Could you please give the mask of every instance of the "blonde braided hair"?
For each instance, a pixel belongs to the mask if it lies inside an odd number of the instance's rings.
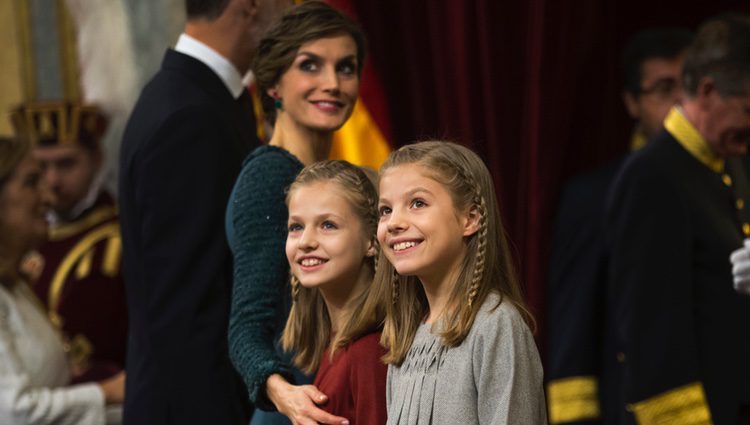
[[[524,304],[512,257],[502,224],[491,175],[479,156],[467,148],[453,143],[437,141],[429,141],[407,145],[392,153],[381,168],[381,176],[392,168],[411,164],[419,166],[421,173],[444,186],[451,196],[454,209],[477,219],[475,232],[463,237],[468,249],[461,263],[447,303],[440,315],[442,344],[452,347],[459,345],[467,336],[480,310],[492,292],[500,296],[498,303],[509,302],[519,311],[530,328],[534,329],[534,321]],[[419,327],[430,307],[418,278],[413,276],[396,275],[389,269],[376,274],[374,284],[392,300],[387,306],[387,313],[381,341],[390,351],[384,359],[388,364],[401,365]]]
[[[486,260],[486,255],[487,235],[488,229],[486,217],[486,203],[477,185],[475,200],[475,206],[479,215],[479,228],[476,234],[477,244],[473,274],[468,293],[468,306],[471,308],[476,297],[484,275]]]
[[[299,300],[300,288],[301,285],[297,277],[292,274],[290,276],[290,284],[292,292],[292,300],[295,304]]]
[[[325,349],[329,347],[331,356],[357,338],[371,332],[383,324],[385,310],[370,293],[369,287],[357,298],[346,302],[352,304],[345,324],[335,335],[331,335],[331,324],[326,305],[318,289],[304,287],[292,273],[290,283],[293,302],[282,337],[282,346],[285,350],[295,352],[294,364],[307,373],[312,373],[317,369]],[[294,191],[301,187],[321,182],[334,184],[338,195],[343,197],[361,222],[364,235],[369,238],[375,251],[375,257],[365,265],[373,274],[376,265],[378,250],[376,235],[378,219],[377,206],[378,198],[373,179],[376,175],[368,176],[368,172],[345,161],[334,160],[315,163],[302,170],[290,187],[287,194],[287,206]]]
[[[392,300],[392,304],[395,305],[397,304],[399,296],[399,276],[396,270],[394,268],[392,276],[392,291],[391,296]]]

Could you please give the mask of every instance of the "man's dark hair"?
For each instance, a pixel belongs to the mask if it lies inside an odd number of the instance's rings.
[[[212,20],[217,18],[222,14],[229,2],[229,0],[185,0],[186,13],[188,20],[195,19],[203,19]]]
[[[622,54],[621,60],[625,80],[624,89],[635,96],[639,96],[641,89],[641,67],[644,62],[650,59],[660,58],[665,59],[672,59],[676,58],[687,49],[693,39],[693,35],[689,30],[682,28],[659,27],[641,30],[631,37]]]
[[[683,82],[686,93],[691,96],[696,95],[700,80],[706,77],[711,77],[720,95],[729,96],[746,94],[750,88],[750,16],[734,14],[724,14],[709,20],[700,26],[694,41],[688,50],[683,69]]]

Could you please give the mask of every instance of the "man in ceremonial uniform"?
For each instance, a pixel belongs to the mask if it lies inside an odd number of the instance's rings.
[[[700,28],[686,56],[683,72],[684,99],[681,107],[673,107],[665,121],[665,129],[643,149],[630,157],[616,178],[607,212],[607,239],[611,250],[609,271],[611,298],[615,304],[616,343],[620,351],[619,367],[623,383],[620,405],[620,423],[659,424],[706,424],[727,425],[750,424],[750,298],[737,293],[733,287],[729,253],[742,246],[743,238],[750,234],[748,174],[741,157],[747,153],[750,140],[750,20],[746,17],[728,15],[710,20]]]
[[[595,170],[575,177],[565,185],[557,216],[549,274],[550,284],[549,310],[550,324],[549,354],[547,363],[549,419],[551,423],[582,424],[613,423],[619,413],[616,403],[619,383],[612,372],[617,363],[616,351],[606,330],[611,328],[611,315],[606,302],[606,258],[604,248],[604,218],[606,193],[625,158],[621,158]],[[631,147],[637,150],[662,129],[662,122],[671,108],[681,98],[681,75],[684,53],[692,38],[692,32],[677,28],[654,28],[641,31],[632,37],[621,55],[625,79],[623,98],[629,114],[635,121]]]
[[[49,241],[27,260],[28,270],[35,280],[33,289],[47,308],[51,322],[63,331],[79,380],[103,380],[124,368],[127,333],[127,314],[123,281],[121,274],[121,243],[117,211],[112,197],[101,188],[102,151],[99,143],[106,127],[106,119],[96,107],[68,101],[26,103],[14,110],[11,117],[18,137],[27,138],[34,147],[33,153],[42,165],[43,177],[56,196],[50,216]]]

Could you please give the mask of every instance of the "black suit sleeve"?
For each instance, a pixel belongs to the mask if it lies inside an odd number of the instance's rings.
[[[602,336],[604,319],[605,280],[603,239],[604,199],[598,184],[587,184],[592,179],[571,181],[564,190],[556,221],[549,275],[549,319],[550,326],[547,391],[550,423],[583,424],[601,423],[598,389],[601,371]]]

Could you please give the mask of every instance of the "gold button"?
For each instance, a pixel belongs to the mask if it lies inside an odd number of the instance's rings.
[[[625,355],[623,352],[618,352],[616,356],[618,362],[620,363],[624,363],[625,361],[626,356]]]
[[[723,174],[722,176],[722,180],[725,185],[731,187],[732,183],[732,181],[731,177],[727,174]]]
[[[746,223],[745,222],[742,226],[742,230],[745,236],[750,236],[750,224]]]
[[[59,329],[63,327],[63,322],[62,317],[59,316],[56,312],[52,311],[51,310],[48,314],[49,319],[53,326]]]
[[[744,200],[740,198],[736,200],[736,207],[739,211],[740,210],[744,209]]]

